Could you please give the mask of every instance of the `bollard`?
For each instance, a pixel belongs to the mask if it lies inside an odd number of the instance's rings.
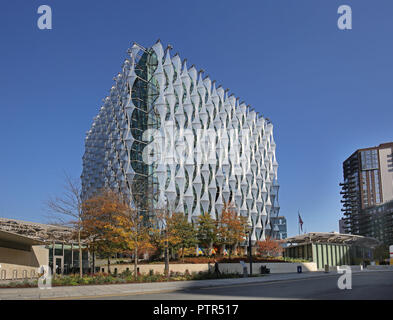
[[[248,272],[246,267],[244,265],[242,268],[243,274],[243,278],[249,277],[248,276]]]
[[[245,261],[240,261],[241,266],[242,266],[243,272],[243,276],[245,279],[248,275],[247,267],[245,263],[243,262]]]

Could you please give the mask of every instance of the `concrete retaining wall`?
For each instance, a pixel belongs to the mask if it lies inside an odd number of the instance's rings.
[[[317,271],[316,263],[311,262],[309,263],[253,263],[253,274],[259,274],[262,265],[270,269],[270,273],[292,273],[297,272],[297,267],[302,265],[302,272],[306,272]],[[170,271],[184,273],[187,269],[190,273],[195,272],[205,272],[209,270],[214,271],[214,263],[209,264],[170,264]],[[244,273],[240,263],[220,263],[219,266],[221,272],[230,273]],[[138,266],[140,274],[147,274],[151,269],[155,273],[164,273],[164,264],[150,264],[146,265],[142,264]],[[118,264],[114,264],[110,266],[112,274],[116,270],[118,274],[126,270],[133,271],[134,269],[134,264],[126,264],[122,265]],[[100,266],[100,272],[108,272],[107,266]],[[249,273],[249,263],[246,263],[247,269]]]
[[[36,278],[38,274],[38,267],[22,266],[21,265],[9,264],[1,263],[0,274],[0,280],[6,280],[27,279]]]
[[[297,267],[300,266],[302,267],[302,272],[308,272],[317,271],[316,263],[312,262],[307,263],[252,263],[253,274],[260,274],[261,266],[265,266],[270,269],[270,273],[297,273]],[[219,263],[220,271],[228,273],[243,273],[242,267],[240,263]],[[244,262],[247,267],[247,272],[249,272],[250,266],[248,262]]]
[[[363,270],[363,267],[360,265],[350,265],[351,271],[359,271]],[[341,266],[331,266],[329,267],[329,271],[336,271],[341,268],[342,269],[344,268],[342,268],[344,265]],[[368,268],[372,266],[369,266],[366,268],[370,270],[370,268]],[[321,271],[325,271],[323,270],[325,269],[321,270]]]
[[[368,267],[367,265],[367,270],[389,270],[393,271],[393,265],[377,265],[373,266],[369,265]]]
[[[184,273],[187,269],[190,273],[195,272],[201,272],[199,271],[205,272],[209,270],[209,265],[210,264],[170,264],[170,271]],[[140,274],[147,274],[151,269],[155,273],[164,273],[165,264],[140,264],[138,266]],[[134,264],[114,264],[109,266],[112,273],[116,272],[121,273],[127,270],[132,271],[134,270]],[[100,272],[108,272],[108,268],[106,264],[106,266],[100,266]],[[210,265],[212,271],[215,265],[211,264]]]

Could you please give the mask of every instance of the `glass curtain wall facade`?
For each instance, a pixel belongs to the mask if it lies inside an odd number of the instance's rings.
[[[48,249],[49,257],[49,267],[52,271],[53,274],[64,274],[79,273],[79,248],[77,244],[70,242],[55,242],[44,246]],[[82,267],[84,273],[91,272],[92,263],[89,261],[90,255],[85,246],[82,246]]]
[[[339,185],[343,188],[341,189],[344,217],[342,221],[343,230],[347,233],[375,237],[382,241],[386,240],[388,231],[385,227],[389,209],[389,205],[384,205],[393,199],[393,143],[385,143],[376,147],[361,149],[354,152],[343,164],[343,168],[344,182]]]
[[[367,236],[377,238],[385,244],[390,246],[393,242],[393,201],[390,201],[383,204],[378,205],[367,208],[363,210],[363,214],[368,221]]]
[[[194,66],[188,67],[186,60],[181,60],[178,54],[171,56],[171,46],[164,50],[160,41],[147,49],[135,43],[128,51],[129,56],[125,61],[121,71],[115,78],[115,83],[88,132],[85,141],[85,153],[83,157],[82,188],[82,198],[87,199],[105,187],[119,192],[135,207],[140,209],[148,217],[154,217],[154,210],[166,207],[171,212],[183,212],[191,223],[203,212],[209,213],[214,219],[218,219],[225,203],[231,203],[240,215],[247,217],[248,223],[252,227],[251,238],[257,240],[270,236],[274,227],[271,217],[277,217],[279,212],[276,149],[273,137],[273,123],[219,86]]]
[[[275,239],[282,240],[287,238],[287,221],[285,217],[283,216],[280,216],[276,217],[272,217],[271,219],[274,226],[273,232],[273,236]]]

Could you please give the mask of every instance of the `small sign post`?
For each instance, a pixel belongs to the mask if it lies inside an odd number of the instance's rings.
[[[243,273],[243,277],[247,277],[248,276],[248,272],[246,264],[245,265],[244,261],[240,261],[241,267],[242,265]]]

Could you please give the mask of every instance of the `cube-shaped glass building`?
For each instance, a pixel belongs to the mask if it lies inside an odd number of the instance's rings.
[[[170,46],[165,49],[159,41],[149,49],[134,43],[128,51],[129,56],[126,60],[99,112],[86,136],[82,177],[82,198],[86,199],[105,188],[120,192],[132,206],[140,209],[148,217],[154,217],[155,208],[168,208],[170,212],[183,212],[191,223],[203,212],[209,213],[214,219],[218,219],[225,203],[233,205],[239,214],[248,218],[248,224],[252,227],[251,240],[262,240],[269,236],[274,236],[275,228],[272,224],[272,217],[277,217],[279,212],[277,173],[278,165],[275,154],[276,146],[273,137],[273,124],[257,112],[206,76],[193,65],[188,67],[186,59],[182,61],[178,53],[172,56]]]

